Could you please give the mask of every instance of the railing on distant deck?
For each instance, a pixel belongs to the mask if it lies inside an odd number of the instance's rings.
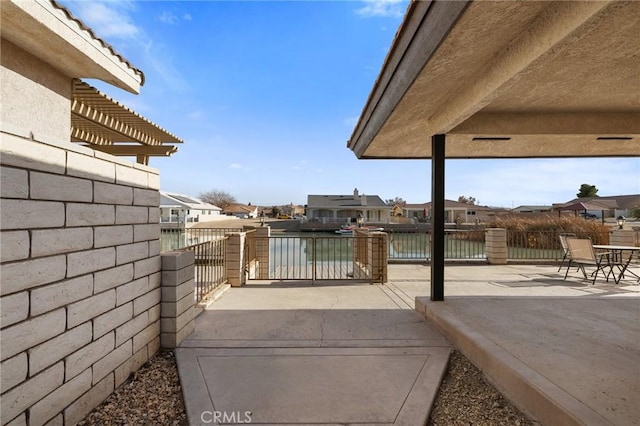
[[[199,303],[209,293],[227,281],[225,263],[225,256],[228,237],[223,236],[218,239],[191,245],[180,249],[182,251],[193,251],[195,260],[195,303]]]

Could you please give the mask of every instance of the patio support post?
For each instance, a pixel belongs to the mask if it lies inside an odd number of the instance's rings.
[[[431,301],[444,301],[444,280],[445,236],[445,197],[444,193],[445,185],[445,134],[432,135],[432,186],[431,237]]]

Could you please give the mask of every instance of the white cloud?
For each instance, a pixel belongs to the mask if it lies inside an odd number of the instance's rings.
[[[349,117],[344,119],[343,121],[344,125],[351,128],[355,127],[358,121],[359,116],[354,116],[356,117]]]
[[[175,25],[179,24],[181,20],[186,21],[192,21],[192,15],[188,13],[185,13],[180,16],[178,16],[168,11],[163,11],[157,18],[160,22],[171,25]]]
[[[238,170],[246,172],[251,172],[249,171],[253,170],[248,167],[239,163],[233,163],[229,165],[230,170],[231,169]]]
[[[199,111],[193,111],[187,114],[187,118],[190,120],[196,121],[201,119],[204,117],[204,113],[203,112],[198,110]]]
[[[179,19],[178,17],[170,12],[164,11],[158,16],[158,20],[163,23],[171,25],[175,25],[178,23]]]
[[[108,38],[110,37],[127,39],[138,37],[141,33],[141,29],[134,24],[128,13],[134,8],[133,4],[129,2],[101,2],[94,1],[90,2],[77,2],[79,18],[90,26],[98,36]]]
[[[140,50],[141,62],[133,65],[146,71],[151,69],[157,73],[163,81],[165,86],[177,92],[184,92],[190,87],[173,63],[172,52],[167,50],[165,45],[152,39],[143,29],[135,24],[134,13],[137,9],[136,3],[132,1],[79,1],[71,3],[75,14],[94,31],[97,36],[106,40],[121,39],[130,41],[127,53],[133,49]],[[163,15],[165,22],[171,22],[173,14]],[[152,72],[145,72],[148,78]]]
[[[399,18],[404,15],[406,1],[402,0],[362,0],[366,4],[355,11],[356,14],[363,17],[388,17]]]

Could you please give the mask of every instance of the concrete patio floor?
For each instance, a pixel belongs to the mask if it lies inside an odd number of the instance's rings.
[[[640,285],[624,280],[618,285],[599,281],[594,287],[574,274],[566,282],[553,266],[518,265],[500,266],[446,266],[445,302],[429,302],[428,265],[389,265],[389,284],[371,285],[345,281],[316,285],[305,282],[254,282],[242,288],[232,288],[196,319],[196,331],[175,351],[190,424],[242,423],[271,424],[424,424],[446,367],[452,342],[516,405],[543,424],[634,425],[640,420]]]

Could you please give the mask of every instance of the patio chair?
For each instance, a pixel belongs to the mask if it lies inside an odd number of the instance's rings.
[[[583,274],[585,279],[589,279],[585,270],[585,266],[595,267],[596,269],[591,274],[593,278],[592,284],[594,284],[600,270],[608,283],[609,275],[613,275],[612,266],[610,260],[610,253],[606,252],[596,254],[590,239],[586,239],[567,237],[566,240],[569,254],[569,264],[564,278],[566,281],[571,264],[576,264]],[[605,268],[609,268],[609,272],[605,275]]]
[[[571,237],[575,238],[577,234],[569,233],[565,233],[563,234],[559,234],[559,238],[563,252],[563,257],[560,265],[558,271],[559,272],[561,271],[563,264],[564,266],[565,261],[569,261],[570,264],[568,247],[566,241],[567,237]],[[568,269],[569,265],[569,263],[567,267]]]

